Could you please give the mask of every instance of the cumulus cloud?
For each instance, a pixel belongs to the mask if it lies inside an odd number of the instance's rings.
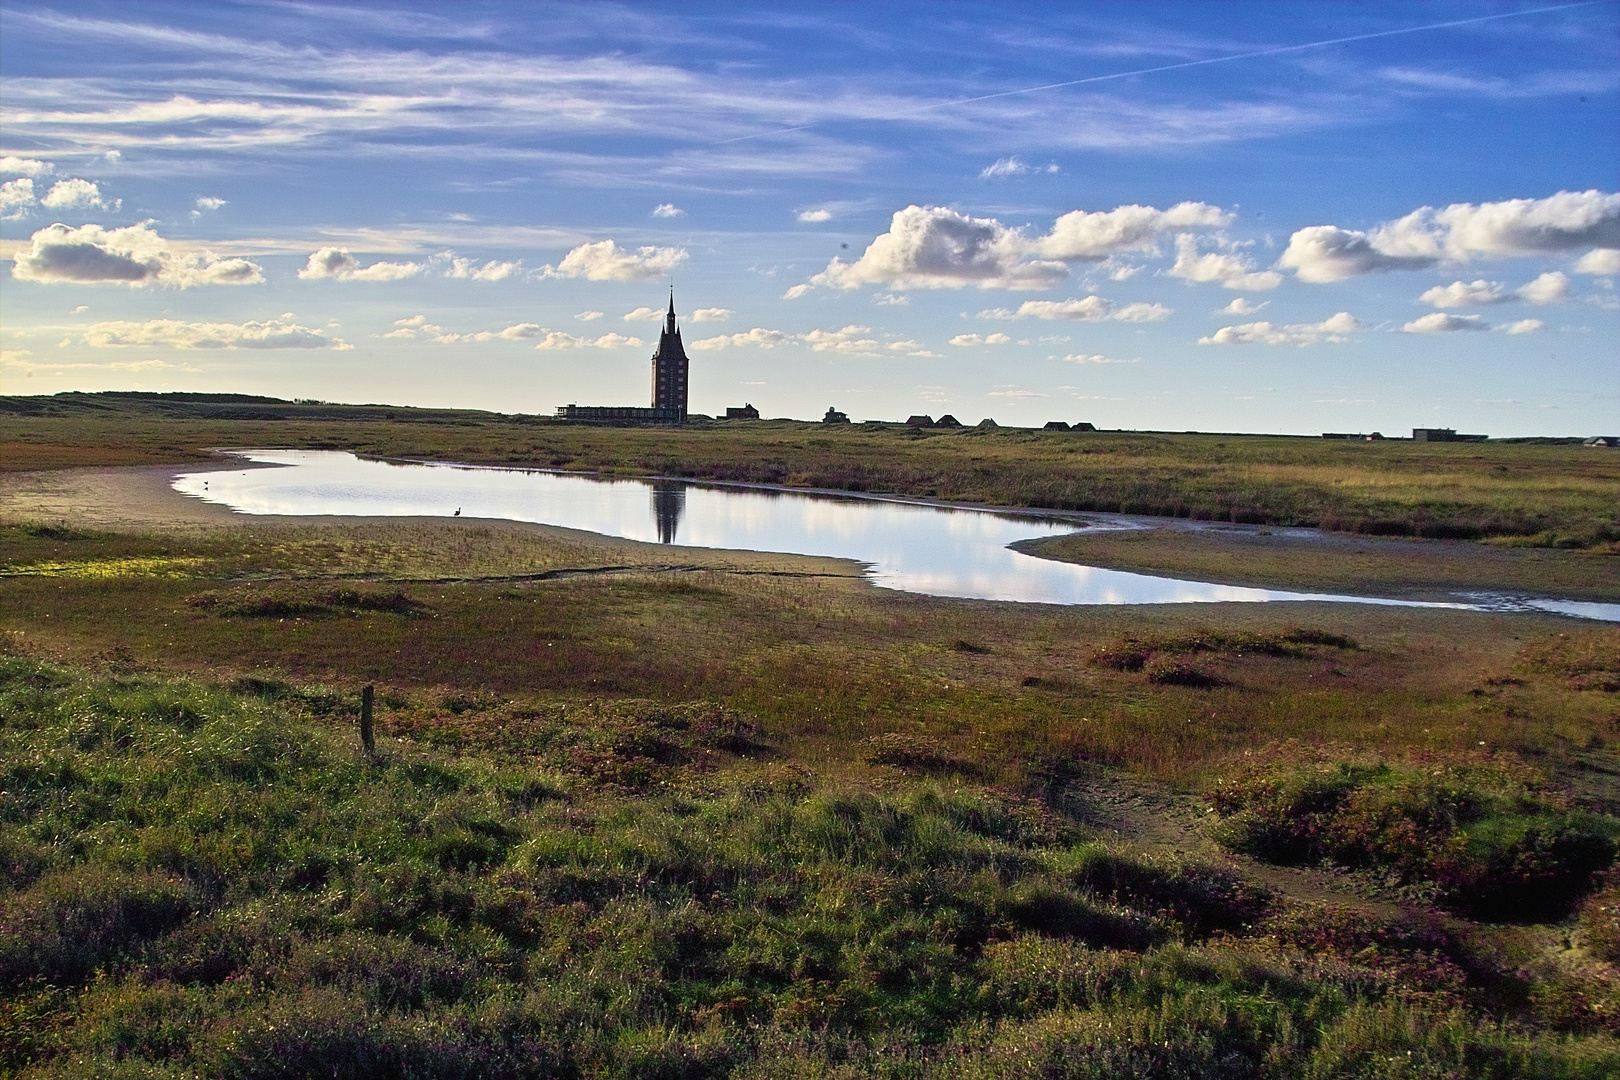
[[[394,329],[380,336],[390,339],[426,340],[441,344],[452,344],[476,342],[546,339],[557,333],[533,323],[512,324],[498,331],[487,330],[464,333],[453,332],[428,321],[425,315],[419,314],[394,321]],[[591,345],[611,341],[602,347],[613,347],[619,344],[642,344],[639,340],[611,334],[592,341],[580,338],[570,339],[583,345]],[[565,345],[546,345],[542,342],[538,347],[570,347]]]
[[[102,208],[106,206],[96,183],[76,178],[67,178],[53,184],[49,191],[39,199],[41,205],[53,209],[59,210],[85,208]]]
[[[1107,212],[1072,211],[1058,217],[1050,234],[1036,241],[1035,248],[1041,256],[1068,261],[1100,261],[1123,252],[1157,250],[1158,239],[1165,233],[1177,230],[1224,227],[1232,221],[1231,215],[1212,204],[1184,202],[1162,211],[1150,206],[1124,205]]]
[[[208,323],[161,319],[142,322],[130,321],[99,322],[87,327],[82,336],[83,343],[93,348],[165,346],[180,349],[300,349],[328,348],[346,350],[352,347],[340,339],[329,338],[320,330],[298,325],[290,312],[277,319],[239,323]]]
[[[1219,313],[1237,315],[1241,316],[1255,314],[1269,304],[1269,301],[1256,304],[1243,297],[1237,297],[1228,303]]]
[[[556,267],[546,266],[542,272],[547,277],[584,278],[588,280],[631,282],[653,279],[664,275],[688,259],[687,251],[681,248],[644,246],[635,251],[619,248],[613,239],[583,244],[568,252]]]
[[[1319,323],[1278,325],[1262,321],[1219,328],[1213,335],[1199,339],[1199,344],[1212,345],[1257,344],[1307,346],[1325,343],[1341,343],[1346,340],[1344,336],[1358,328],[1358,322],[1347,312],[1340,312]],[[1453,318],[1437,313],[1426,318]]]
[[[1542,274],[1519,289],[1517,295],[1532,304],[1543,305],[1561,302],[1567,298],[1569,290],[1569,278],[1563,273],[1556,270]]]
[[[490,282],[504,280],[518,271],[518,262],[490,260],[479,266],[474,264],[473,260],[456,256],[450,252],[445,252],[441,258],[448,262],[448,268],[444,271],[447,278]]]
[[[1537,332],[1543,329],[1544,325],[1541,320],[1533,319],[1524,319],[1510,323],[1499,325],[1496,329],[1511,335],[1518,335]]]
[[[0,156],[0,175],[7,175],[27,177],[39,177],[50,173],[55,169],[51,163],[36,159],[30,159],[12,155]]]
[[[535,349],[550,350],[581,348],[597,348],[608,349],[624,347],[640,347],[644,344],[640,339],[613,333],[604,334],[594,339],[584,338],[557,331],[546,331],[538,331],[545,336],[536,344]]]
[[[684,211],[670,203],[664,203],[655,207],[652,212],[652,216],[660,218],[675,218],[683,215]]]
[[[36,200],[33,180],[27,177],[23,177],[0,183],[0,220],[16,220],[24,217],[35,204]]]
[[[778,330],[756,327],[747,331],[728,335],[721,335],[691,342],[687,348],[702,351],[716,350],[730,347],[752,347],[770,349],[795,342],[793,335]]]
[[[1443,333],[1487,330],[1490,326],[1479,316],[1460,316],[1442,312],[1435,312],[1406,323],[1402,328],[1405,333]]]
[[[604,317],[604,312],[593,310],[588,310],[577,313],[574,317],[577,321],[593,321]]]
[[[1158,321],[1171,314],[1170,309],[1158,304],[1136,302],[1117,310],[1109,300],[1093,295],[1059,301],[1025,301],[1016,309],[996,308],[980,311],[977,317],[1001,320],[1014,320],[1028,318],[1047,320],[1098,321],[1106,319],[1129,322],[1143,322]]]
[[[871,332],[871,327],[849,324],[836,331],[829,331],[817,329],[801,336],[801,340],[818,352],[859,353],[876,353],[882,347],[877,340],[867,337]]]
[[[1441,208],[1425,207],[1367,232],[1315,225],[1295,232],[1278,265],[1295,271],[1301,281],[1332,282],[1372,271],[1427,266],[1443,260],[1460,264],[1474,258],[1502,258],[1556,253],[1589,246],[1620,247],[1620,194],[1596,191],[1560,192],[1545,199],[1519,199],[1483,204],[1460,203]]]
[[[1575,265],[1575,272],[1594,275],[1611,275],[1620,274],[1620,248],[1596,248],[1584,255]]]
[[[725,321],[731,318],[734,313],[729,309],[716,307],[696,308],[691,314],[690,318],[693,322],[716,321]]]
[[[346,249],[328,246],[321,248],[309,256],[306,266],[297,273],[300,279],[331,279],[340,281],[387,282],[416,276],[422,269],[421,264],[410,262],[403,263],[380,261],[364,266]]]
[[[227,200],[222,198],[207,196],[196,198],[195,202],[196,208],[200,210],[215,210],[220,208],[227,204]]]
[[[909,296],[903,294],[883,293],[875,293],[871,299],[874,304],[880,306],[908,306],[910,302]]]
[[[1176,242],[1177,257],[1168,274],[1191,283],[1219,282],[1228,289],[1263,290],[1274,288],[1281,284],[1281,275],[1274,271],[1260,271],[1244,256],[1235,252],[1198,252],[1197,237],[1185,233],[1178,236]]]
[[[983,288],[1037,289],[1049,287],[1069,276],[1063,263],[1030,259],[1028,240],[1019,232],[991,218],[973,218],[944,207],[924,207],[913,205],[893,214],[889,231],[876,237],[857,261],[847,264],[835,257],[810,283],[846,290],[875,283],[900,288],[954,288],[973,285]]]
[[[833,215],[830,210],[823,208],[800,210],[796,215],[797,220],[804,223],[824,223],[832,219]]]
[[[242,258],[219,259],[208,253],[185,255],[174,253],[167,241],[143,223],[111,230],[90,223],[76,229],[57,223],[33,233],[30,249],[15,253],[12,276],[19,280],[47,283],[117,283],[136,287],[154,284],[182,287],[210,284],[253,284],[263,282],[262,267]]]
[[[1447,286],[1436,286],[1425,291],[1418,299],[1437,308],[1446,308],[1493,305],[1506,302],[1512,299],[1499,283],[1479,279],[1473,282],[1456,281]]]
[[[1003,333],[993,333],[985,336],[975,333],[965,333],[956,335],[949,340],[949,344],[959,347],[974,347],[984,345],[997,345],[1011,343],[1011,338]]]
[[[664,311],[645,306],[641,306],[622,316],[623,321],[661,321],[665,315]]]
[[[807,294],[812,290],[812,286],[808,283],[800,283],[789,288],[783,293],[781,298],[787,300],[797,299]]]

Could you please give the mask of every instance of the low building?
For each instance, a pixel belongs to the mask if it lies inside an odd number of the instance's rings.
[[[984,429],[992,429],[1000,427],[993,418],[986,417],[978,423],[977,428]]]
[[[960,428],[965,426],[951,414],[944,414],[938,419],[934,421],[933,426],[937,428]]]
[[[1076,431],[1089,432],[1093,432],[1097,430],[1095,426],[1089,422],[1080,422],[1072,426],[1071,430]]]
[[[850,423],[849,417],[843,412],[830,406],[822,419],[822,423],[827,424],[846,424]]]
[[[1050,431],[1061,431],[1066,432],[1071,430],[1070,426],[1067,422],[1061,421],[1049,421],[1044,425],[1043,430]]]
[[[1620,436],[1594,436],[1584,440],[1583,445],[1593,447],[1620,448]]]
[[[556,418],[569,421],[610,425],[680,424],[685,422],[686,416],[682,410],[666,408],[626,406],[584,406],[570,404],[556,408]]]
[[[1437,428],[1414,428],[1412,432],[1412,440],[1420,442],[1486,442],[1489,436],[1481,434],[1460,434],[1455,429]]]
[[[927,414],[914,414],[905,421],[906,426],[912,428],[930,428],[935,426],[934,422],[931,416]]]
[[[725,420],[757,420],[761,417],[759,411],[750,402],[741,407],[726,407]]]

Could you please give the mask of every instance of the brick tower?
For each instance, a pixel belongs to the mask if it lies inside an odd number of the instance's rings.
[[[655,353],[652,359],[652,407],[665,415],[660,418],[666,422],[685,423],[688,410],[688,382],[689,364],[676,323],[676,315],[671,291],[667,318]]]

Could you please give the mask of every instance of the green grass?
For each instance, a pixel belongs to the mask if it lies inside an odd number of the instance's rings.
[[[1515,539],[1520,543],[1591,548],[1620,540],[1620,455],[1575,445],[1507,444],[1352,443],[1303,438],[1149,433],[1062,433],[1015,429],[915,432],[897,426],[833,428],[791,421],[697,424],[684,429],[617,429],[570,426],[541,417],[373,406],[327,406],[268,401],[203,401],[184,396],[67,394],[48,398],[0,398],[6,421],[0,456],[7,470],[195,461],[217,446],[284,446],[346,449],[370,454],[547,467],[619,475],[657,475],[886,493],[1026,507],[1120,512],[1266,524],[1309,525],[1373,535]]]
[[[784,757],[774,733],[717,705],[585,700],[566,708],[465,696],[439,702],[435,725],[409,699],[383,697],[386,734],[374,763],[355,745],[352,696],[263,679],[231,689],[157,675],[109,676],[8,655],[0,672],[0,1068],[32,1076],[687,1076],[1099,1077],[1608,1076],[1620,1065],[1610,990],[1551,973],[1513,974],[1460,937],[1291,903],[1212,866],[1101,844],[1042,803],[964,781],[839,779]]]

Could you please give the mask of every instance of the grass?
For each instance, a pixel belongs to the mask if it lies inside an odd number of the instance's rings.
[[[1554,974],[1515,974],[1466,937],[1291,903],[1220,868],[1100,843],[1040,803],[977,784],[827,775],[787,759],[772,733],[722,708],[626,702],[501,702],[503,739],[488,739],[489,702],[384,695],[390,721],[375,763],[355,745],[352,696],[266,680],[234,689],[157,675],[110,675],[12,656],[0,658],[0,866],[0,1067],[31,1076],[879,1076],[938,1078],[1069,1076],[1256,1077],[1401,1075],[1601,1077],[1620,1067],[1607,989]]]
[[[1602,548],[1620,540],[1620,456],[1576,445],[1504,444],[1355,443],[1284,437],[1142,433],[1061,433],[1014,429],[914,432],[897,425],[836,428],[790,421],[696,424],[684,429],[617,429],[570,426],[541,417],[374,406],[334,406],[177,395],[64,394],[48,398],[1,397],[0,463],[8,470],[196,461],[216,446],[284,446],[345,449],[378,455],[523,465],[624,475],[656,475],[885,493],[1036,508],[1104,511],[1277,525],[1309,525],[1371,535],[1512,539],[1519,544]]]

